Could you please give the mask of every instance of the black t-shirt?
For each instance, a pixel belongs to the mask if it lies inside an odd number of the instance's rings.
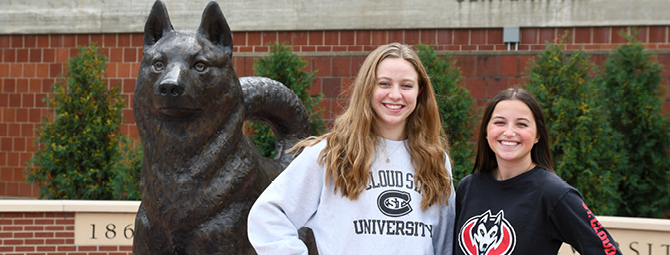
[[[555,174],[539,167],[534,168],[509,180],[498,181],[489,173],[479,173],[468,175],[458,185],[456,193],[456,224],[454,246],[454,254],[496,255],[501,254],[556,254],[563,242],[570,244],[581,254],[621,254],[613,239],[584,203],[579,192],[561,179]]]

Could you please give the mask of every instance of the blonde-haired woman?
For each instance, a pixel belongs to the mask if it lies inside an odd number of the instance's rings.
[[[350,104],[346,111],[336,119],[332,131],[320,137],[311,137],[301,142],[294,149],[303,150],[286,169],[262,194],[251,209],[248,221],[249,240],[259,254],[307,254],[307,248],[298,237],[297,228],[308,227],[313,230],[319,254],[451,254],[454,222],[454,193],[451,176],[451,164],[446,152],[448,147],[443,131],[434,92],[428,76],[416,53],[407,45],[394,43],[378,47],[365,60],[354,82]]]

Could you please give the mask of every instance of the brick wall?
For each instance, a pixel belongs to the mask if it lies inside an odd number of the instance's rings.
[[[75,238],[75,217],[80,227],[85,224],[86,229],[83,235],[85,239],[89,237],[89,222],[77,217],[78,213],[88,212],[95,222],[104,222],[109,217],[107,213],[99,213],[113,211],[129,215],[133,219],[140,202],[62,200],[58,201],[50,200],[5,200],[0,202],[0,254],[7,255],[132,255],[132,242],[122,245],[77,245]],[[624,254],[634,254],[667,255],[670,244],[670,220],[604,216],[597,216],[600,222],[614,238]],[[563,243],[559,255],[574,254],[569,245]],[[78,212],[67,212],[74,207],[79,208]],[[104,236],[100,233],[100,239]]]
[[[592,57],[594,63],[601,64],[611,49],[625,42],[617,33],[626,27],[575,27],[571,28],[521,28],[520,35],[519,51],[507,51],[507,45],[502,43],[502,28],[474,29],[369,30],[326,31],[238,32],[234,33],[234,65],[239,76],[252,76],[254,60],[268,51],[267,44],[275,41],[288,42],[308,64],[307,71],[318,71],[311,93],[325,93],[321,105],[324,110],[323,117],[330,122],[347,104],[346,90],[356,74],[367,53],[380,45],[392,42],[411,44],[421,43],[435,45],[437,52],[451,52],[463,76],[462,84],[476,101],[474,107],[483,106],[488,99],[504,88],[524,83],[526,77],[524,73],[529,61],[544,49],[546,41],[553,41],[567,32],[572,39],[563,47],[567,50],[573,50],[583,47]],[[127,107],[123,110],[124,122],[121,132],[132,137],[138,137],[132,113],[132,101],[136,78],[142,53],[143,34],[53,34],[49,35],[0,35],[0,196],[25,197],[39,197],[38,188],[25,182],[26,161],[35,153],[35,128],[39,126],[41,117],[52,114],[43,101],[51,91],[51,86],[65,70],[65,64],[68,58],[77,55],[76,46],[96,42],[109,58],[107,77],[110,86],[120,86]],[[638,37],[665,67],[670,66],[670,26],[637,27]],[[669,74],[666,67],[663,84],[667,86]],[[670,109],[670,105],[666,99],[665,110]]]
[[[105,246],[83,245],[75,245],[74,218],[76,213],[36,212],[2,212],[0,219],[0,254],[11,255],[97,255],[132,255],[132,246]]]

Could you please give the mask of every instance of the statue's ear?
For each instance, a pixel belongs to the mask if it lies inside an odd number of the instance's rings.
[[[233,47],[233,43],[231,31],[223,14],[217,2],[211,1],[206,7],[203,13],[201,23],[197,31],[205,37],[209,39],[213,44],[218,45],[224,48],[224,52],[232,59]]]
[[[147,19],[144,30],[144,47],[153,45],[167,33],[173,31],[173,28],[169,18],[167,10],[163,2],[159,0],[157,0],[154,4],[149,15]]]

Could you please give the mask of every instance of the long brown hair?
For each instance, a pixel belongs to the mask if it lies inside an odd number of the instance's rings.
[[[543,168],[553,172],[553,166],[549,141],[548,128],[540,105],[534,97],[529,92],[522,88],[515,87],[504,90],[490,100],[485,110],[483,118],[480,126],[476,145],[477,151],[476,160],[473,168],[472,173],[481,172],[489,172],[498,167],[498,165],[495,154],[490,147],[487,140],[487,126],[492,117],[493,112],[498,103],[504,100],[518,100],[526,104],[530,109],[533,114],[536,123],[537,133],[540,138],[531,150],[531,158],[534,163]]]
[[[354,201],[367,186],[369,179],[369,171],[378,139],[375,124],[378,117],[371,106],[373,90],[377,81],[376,73],[379,63],[386,58],[401,58],[413,64],[419,77],[419,92],[416,108],[407,118],[404,132],[415,171],[415,181],[420,188],[423,197],[421,207],[426,210],[431,204],[446,204],[451,192],[452,179],[445,166],[446,155],[448,144],[441,125],[439,112],[433,88],[425,69],[417,55],[410,46],[396,43],[380,46],[368,55],[353,83],[350,104],[344,113],[336,118],[332,130],[320,137],[311,137],[300,142],[293,149],[299,150],[304,147],[313,145],[323,140],[327,140],[327,146],[320,152],[319,164],[326,164],[326,182],[333,180],[335,187],[335,192],[340,191],[343,195]]]

